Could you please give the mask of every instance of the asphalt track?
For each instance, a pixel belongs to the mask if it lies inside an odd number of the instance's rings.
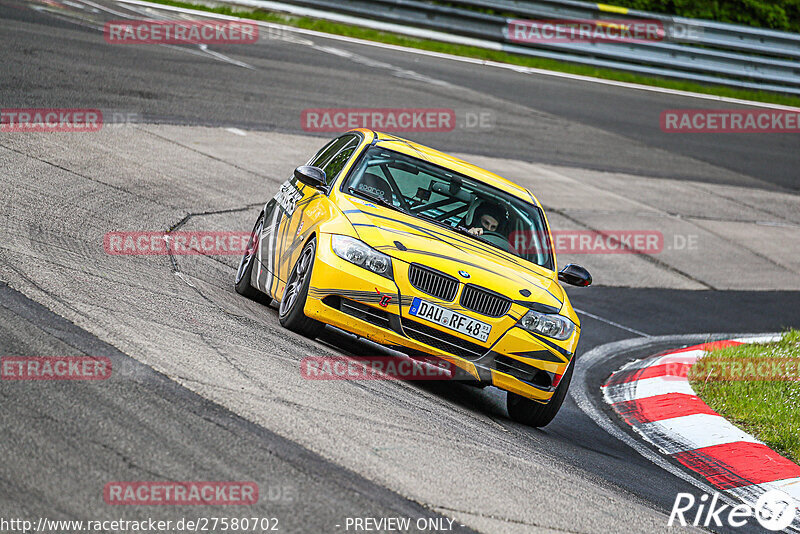
[[[3,76],[0,80],[1,107],[87,107],[137,112],[145,124],[242,128],[279,137],[263,154],[236,153],[237,134],[206,134],[228,151],[216,154],[198,141],[207,131],[189,130],[141,126],[96,141],[57,136],[0,134],[4,222],[0,264],[0,296],[0,345],[3,355],[93,354],[111,356],[119,373],[105,384],[1,383],[3,462],[0,466],[0,516],[33,518],[180,517],[226,513],[278,517],[286,532],[340,532],[347,516],[446,516],[481,532],[612,531],[651,532],[666,529],[666,515],[678,491],[694,491],[690,484],[663,471],[599,427],[569,397],[557,419],[543,430],[531,430],[508,421],[501,393],[454,384],[338,384],[324,388],[301,383],[296,364],[303,355],[371,352],[376,348],[329,330],[320,342],[308,342],[279,329],[274,311],[237,297],[230,286],[237,258],[179,257],[171,261],[106,257],[99,244],[109,229],[168,229],[182,220],[185,228],[248,229],[259,207],[295,163],[323,141],[312,138],[290,152],[271,153],[301,135],[299,112],[310,107],[445,107],[493,112],[494,129],[414,136],[445,150],[630,174],[647,184],[656,177],[771,191],[797,191],[797,136],[666,136],[657,129],[661,110],[708,105],[702,101],[563,79],[513,73],[315,38],[315,47],[285,38],[253,46],[218,46],[215,50],[251,69],[194,49],[157,46],[107,46],[96,26],[115,14],[51,2],[35,3],[0,1]],[[771,332],[800,323],[800,294],[795,291],[711,291],[613,286],[568,291],[576,307],[584,312],[581,351],[631,337],[710,332]],[[257,480],[263,496],[257,507],[244,510],[111,508],[102,501],[102,486],[111,480]],[[597,396],[601,380],[627,360],[644,354],[620,354],[592,370],[584,387]]]

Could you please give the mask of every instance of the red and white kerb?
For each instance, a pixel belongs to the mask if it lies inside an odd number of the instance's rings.
[[[602,387],[605,399],[627,424],[663,453],[670,456],[705,479],[718,490],[730,493],[749,503],[755,502],[761,494],[771,490],[781,490],[795,499],[800,507],[800,466],[783,457],[752,436],[735,426],[715,412],[696,395],[687,378],[688,371],[696,361],[714,349],[750,342],[774,341],[774,336],[768,338],[732,340],[700,344],[632,362],[613,374]]]

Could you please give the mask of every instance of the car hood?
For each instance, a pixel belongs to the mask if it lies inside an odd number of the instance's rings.
[[[518,303],[535,307],[542,304],[560,311],[565,298],[564,290],[558,282],[554,272],[537,266],[480,240],[447,229],[436,224],[352,197],[347,197],[339,204],[362,241],[396,259],[409,263],[418,263],[447,273],[466,283],[471,283],[482,286],[505,295]]]

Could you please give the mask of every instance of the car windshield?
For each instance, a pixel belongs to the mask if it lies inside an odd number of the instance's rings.
[[[553,268],[551,249],[543,214],[537,206],[478,181],[416,158],[374,146],[366,152],[343,185],[342,190],[435,223],[483,241],[526,260],[549,269]]]

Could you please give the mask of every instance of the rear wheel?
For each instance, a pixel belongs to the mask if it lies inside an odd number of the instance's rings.
[[[263,211],[256,222],[247,245],[245,252],[240,262],[235,281],[235,288],[238,293],[252,299],[259,299],[262,294],[251,286],[251,276],[253,267],[255,263],[255,259],[258,241],[263,227],[264,219]]]
[[[323,330],[324,324],[308,317],[304,313],[316,251],[316,242],[313,238],[304,247],[288,279],[279,308],[279,320],[281,325],[288,329],[308,337],[314,338]]]
[[[574,366],[574,362],[570,362],[568,367],[549,402],[546,404],[542,404],[514,393],[507,392],[507,407],[509,415],[514,421],[533,427],[543,427],[550,423],[556,415],[561,407],[566,396],[571,380]]]

